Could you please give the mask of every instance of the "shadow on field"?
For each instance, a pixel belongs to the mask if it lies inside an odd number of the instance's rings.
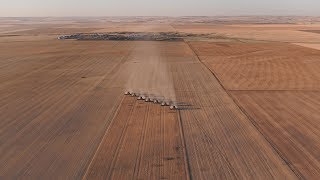
[[[177,109],[182,110],[193,110],[202,109],[200,108],[195,106],[190,103],[184,102],[178,102],[177,104],[179,108]]]

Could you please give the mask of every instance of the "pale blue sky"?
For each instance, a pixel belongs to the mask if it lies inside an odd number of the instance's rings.
[[[320,16],[320,0],[0,0],[0,16],[83,16],[196,16],[200,15],[205,16],[212,16],[221,15],[225,16],[240,15],[303,15]]]

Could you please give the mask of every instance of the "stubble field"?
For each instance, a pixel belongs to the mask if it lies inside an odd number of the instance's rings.
[[[0,177],[15,178],[103,179],[282,179],[315,178],[319,176],[319,163],[317,159],[320,153],[318,131],[320,113],[319,109],[320,51],[293,43],[311,43],[316,44],[320,42],[320,34],[301,30],[317,31],[320,25],[269,25],[236,24],[232,25],[209,24],[158,23],[129,23],[109,22],[62,19],[40,22],[36,19],[25,23],[16,23],[6,20],[0,28],[0,165]],[[57,40],[58,34],[109,32],[113,31],[217,33],[219,38],[205,41],[199,40],[173,42],[135,41],[89,41]],[[165,106],[139,100],[135,97],[123,96],[124,92],[129,89],[169,97],[178,104],[179,110],[172,110]]]

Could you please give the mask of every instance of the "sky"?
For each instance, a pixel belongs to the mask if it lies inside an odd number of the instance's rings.
[[[49,16],[225,16],[248,15],[293,15],[320,16],[320,0],[0,0],[0,17]]]

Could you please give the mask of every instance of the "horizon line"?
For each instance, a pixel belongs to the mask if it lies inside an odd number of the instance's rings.
[[[320,15],[190,15],[192,16],[184,15],[176,16],[170,15],[164,16],[166,15],[104,15],[100,16],[94,15],[89,15],[85,16],[81,15],[74,15],[70,16],[0,16],[0,18],[62,18],[81,17],[320,17]]]

